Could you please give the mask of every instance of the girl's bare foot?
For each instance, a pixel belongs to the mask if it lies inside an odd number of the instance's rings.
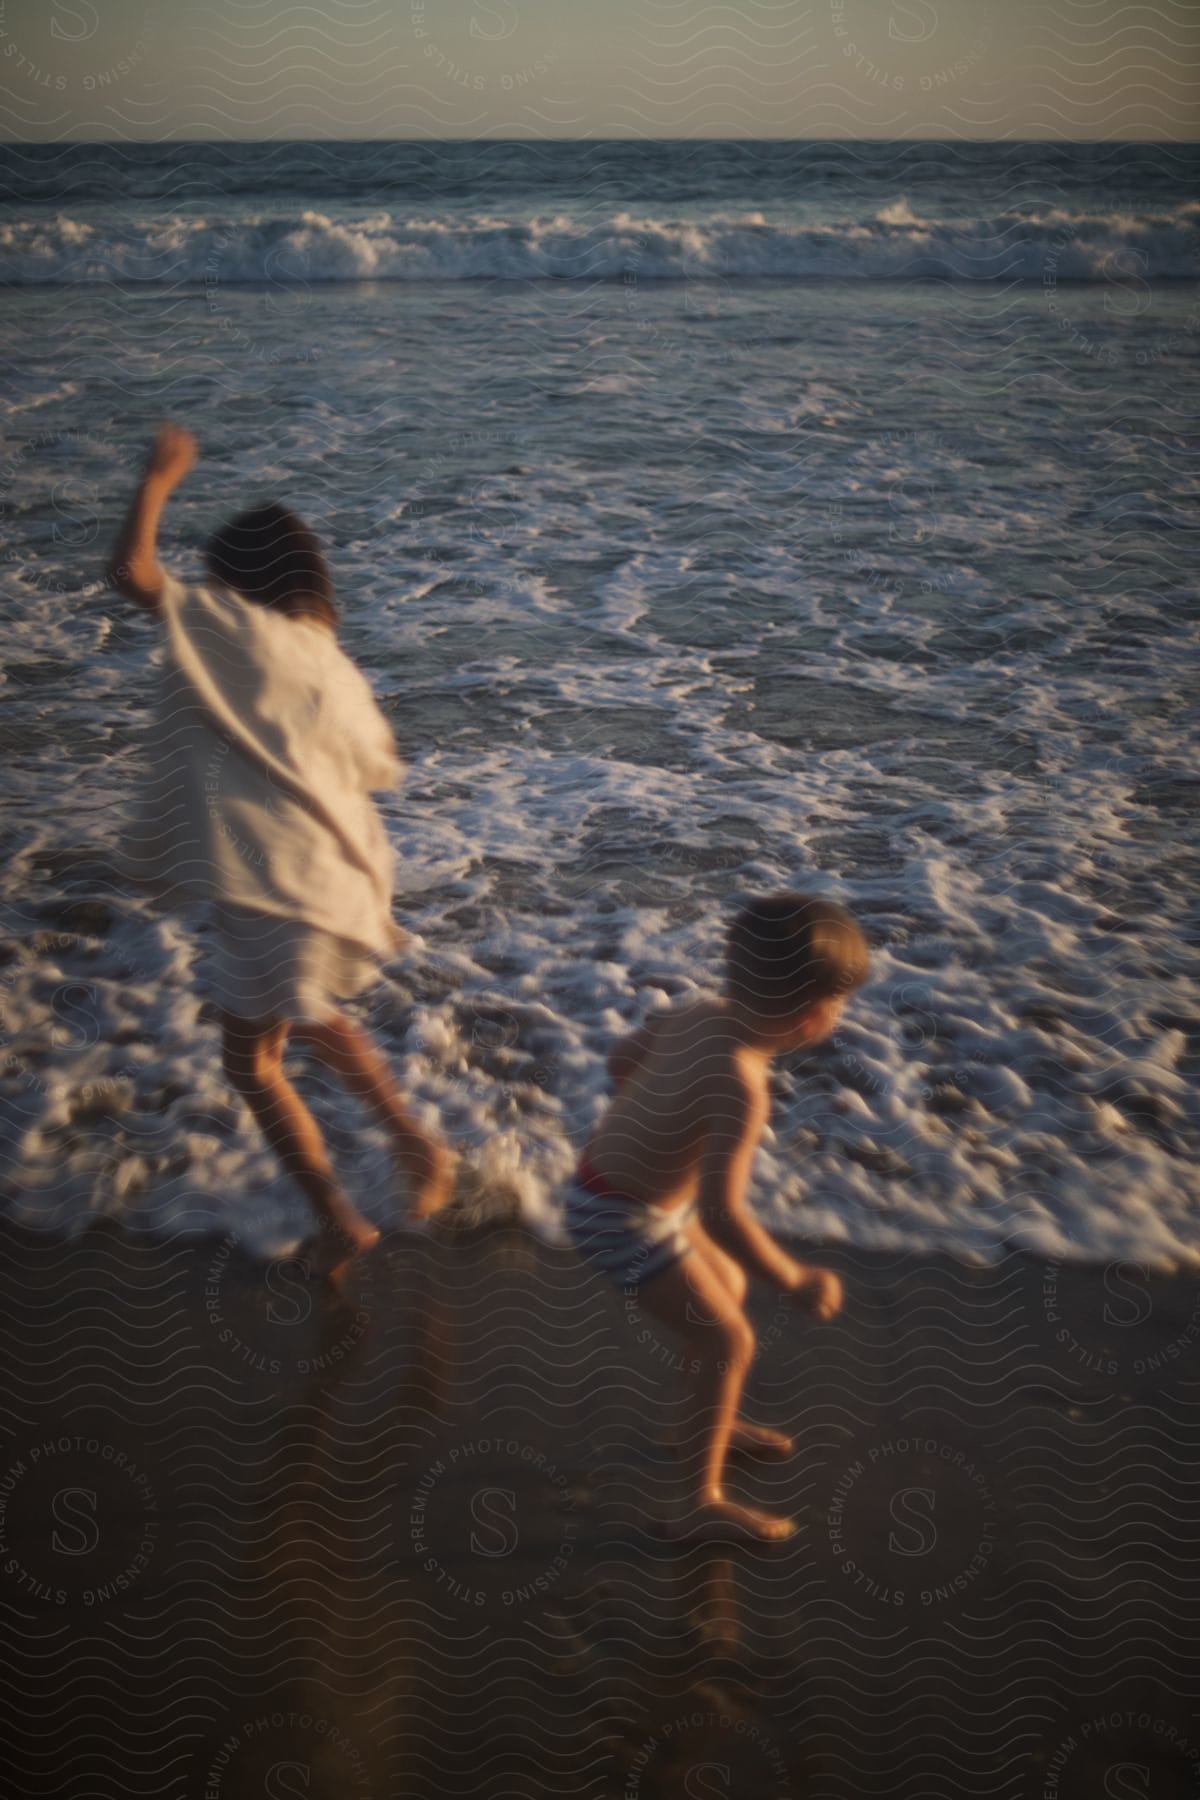
[[[794,1439],[784,1433],[739,1419],[734,1423],[729,1446],[731,1451],[765,1458],[782,1460],[794,1454],[796,1448]]]
[[[312,1266],[314,1274],[323,1276],[332,1287],[339,1290],[352,1263],[359,1257],[375,1247],[380,1240],[380,1231],[347,1203],[344,1211],[321,1221],[317,1231],[305,1244],[304,1253]]]
[[[786,1516],[770,1514],[722,1497],[706,1500],[693,1507],[684,1518],[668,1526],[668,1534],[673,1538],[688,1542],[729,1544],[784,1541],[795,1535],[795,1523]]]
[[[412,1199],[411,1208],[414,1218],[424,1221],[433,1217],[444,1208],[453,1195],[459,1159],[443,1145],[427,1139],[420,1151],[414,1154],[413,1147],[409,1146],[404,1160],[405,1172],[411,1187]]]
[[[810,1267],[803,1267],[800,1282],[791,1290],[797,1299],[809,1310],[818,1322],[828,1322],[841,1310],[844,1296],[843,1286],[839,1277],[831,1271]]]

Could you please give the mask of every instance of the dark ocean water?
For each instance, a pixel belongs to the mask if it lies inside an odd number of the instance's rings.
[[[20,1215],[63,1229],[111,1209],[163,1230],[237,1224],[265,1248],[290,1241],[305,1215],[225,1092],[195,987],[196,921],[158,920],[116,881],[111,854],[130,804],[158,653],[153,626],[102,592],[98,573],[150,429],[167,412],[198,432],[204,459],[166,519],[164,556],[186,577],[221,514],[252,495],[277,494],[309,515],[330,549],[351,650],[377,683],[410,766],[406,785],[383,803],[399,856],[397,911],[414,941],[365,1008],[421,1103],[470,1146],[487,1191],[513,1190],[533,1217],[557,1217],[556,1185],[601,1103],[604,1044],[621,1023],[706,979],[729,907],[746,891],[786,883],[834,892],[861,913],[876,948],[876,972],[827,1055],[780,1072],[775,1132],[759,1163],[756,1199],[768,1218],[864,1242],[1168,1261],[1200,1251],[1197,1175],[1195,353],[1200,324],[1196,147],[879,144],[327,144],[9,147],[0,153],[0,328],[12,371],[3,452],[5,674],[0,729],[8,753],[3,1180]],[[390,1217],[382,1142],[330,1094],[313,1096],[358,1194]]]

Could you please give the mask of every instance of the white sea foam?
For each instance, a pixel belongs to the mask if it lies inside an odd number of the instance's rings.
[[[160,214],[125,221],[64,217],[12,220],[0,226],[0,282],[11,285],[134,282],[162,285],[264,283],[293,287],[310,282],[513,280],[623,281],[839,278],[1022,282],[1106,282],[1135,291],[1139,281],[1200,279],[1200,202],[1148,214],[1074,212],[1054,207],[975,218],[923,217],[902,198],[861,219],[808,223],[767,222],[760,212],[718,213],[695,221],[639,216],[620,210],[601,222],[560,213],[548,218],[480,215],[407,218],[392,211],[304,210],[292,215],[162,218]]]
[[[875,947],[873,976],[829,1050],[782,1069],[753,1194],[765,1217],[811,1236],[990,1257],[1017,1243],[1053,1256],[1200,1261],[1200,1008],[1195,979],[1195,576],[1187,529],[1196,481],[1177,453],[1189,294],[1164,291],[1134,314],[1085,291],[1057,314],[1039,297],[780,287],[694,307],[688,290],[579,284],[449,296],[315,286],[289,296],[239,289],[214,308],[110,289],[10,300],[15,421],[4,446],[5,560],[0,595],[9,652],[0,702],[9,788],[3,916],[0,1186],[17,1217],[67,1231],[106,1211],[158,1231],[232,1229],[266,1252],[295,1242],[308,1214],[223,1083],[214,1023],[200,1010],[201,922],[158,919],[115,881],[110,852],[131,798],[137,724],[148,702],[154,625],[92,586],[143,446],[146,414],[114,404],[114,381],[136,376],[136,394],[178,393],[206,454],[166,521],[168,560],[192,571],[199,535],[244,493],[278,494],[311,515],[331,547],[350,651],[367,666],[401,737],[410,773],[384,810],[399,856],[397,911],[413,942],[363,1008],[417,1105],[464,1145],[484,1195],[554,1229],[562,1178],[603,1104],[604,1055],[615,1030],[713,977],[728,910],[743,893],[786,883],[836,893],[862,916]],[[351,1190],[382,1224],[400,1216],[383,1140],[339,1091],[300,1058],[295,1065]],[[41,356],[19,354],[36,312]]]

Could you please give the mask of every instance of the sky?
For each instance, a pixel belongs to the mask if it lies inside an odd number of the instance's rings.
[[[1200,0],[906,0],[464,0],[0,0],[0,136],[7,140],[545,137],[1197,139],[1200,135]]]

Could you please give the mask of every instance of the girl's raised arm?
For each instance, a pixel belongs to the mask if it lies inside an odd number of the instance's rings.
[[[183,480],[197,460],[198,449],[194,435],[178,425],[167,423],[159,428],[146,466],[113,549],[106,573],[110,586],[142,608],[153,610],[158,606],[166,577],[157,559],[157,531],[163,507],[175,487]]]

